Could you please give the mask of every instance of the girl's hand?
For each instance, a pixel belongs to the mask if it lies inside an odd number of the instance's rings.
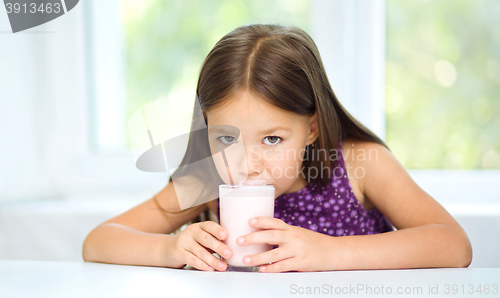
[[[258,266],[264,264],[266,265],[260,266],[260,272],[311,271],[319,271],[323,270],[321,265],[325,263],[325,258],[331,258],[333,254],[331,242],[334,237],[326,235],[303,228],[289,225],[279,219],[263,216],[250,219],[249,222],[250,226],[264,230],[251,233],[237,239],[237,243],[241,246],[266,243],[272,245],[278,245],[279,247],[266,252],[254,255],[244,256],[244,263],[250,266]]]
[[[171,236],[173,240],[163,254],[165,259],[168,259],[168,267],[177,268],[183,268],[186,264],[200,270],[211,271],[215,270],[224,271],[227,269],[227,264],[213,255],[212,253],[216,252],[225,258],[229,258],[232,254],[228,246],[222,242],[228,235],[227,231],[218,224],[212,221],[204,221],[206,222],[195,223],[188,226],[178,234]]]

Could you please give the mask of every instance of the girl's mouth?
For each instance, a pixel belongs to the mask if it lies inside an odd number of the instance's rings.
[[[255,186],[269,184],[264,180],[245,180],[242,185],[249,186]]]

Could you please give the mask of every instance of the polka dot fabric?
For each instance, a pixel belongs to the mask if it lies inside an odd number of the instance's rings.
[[[276,198],[275,203],[275,210],[274,217],[282,220],[288,224],[304,228],[331,236],[365,235],[382,233],[394,230],[393,226],[383,214],[377,209],[368,210],[363,207],[356,198],[354,194],[347,176],[347,172],[341,150],[338,150],[338,154],[339,158],[336,165],[332,171],[330,182],[323,187],[319,187],[310,183],[305,187],[293,193],[283,194]],[[339,149],[341,148],[341,140],[339,143]]]
[[[288,224],[304,228],[332,236],[363,235],[382,233],[394,230],[392,225],[382,213],[377,209],[368,210],[363,207],[356,198],[354,194],[347,176],[347,172],[341,150],[339,150],[339,158],[337,166],[333,169],[330,182],[325,186],[320,188],[310,183],[304,188],[294,193],[283,194],[275,200],[275,212],[274,217],[282,220]],[[339,142],[339,149],[341,148],[341,142]]]

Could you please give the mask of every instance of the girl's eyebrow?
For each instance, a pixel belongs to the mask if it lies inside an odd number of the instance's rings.
[[[223,127],[209,127],[208,129],[211,131],[218,133],[222,133],[231,134],[235,133],[239,134],[239,130],[235,127],[232,127],[232,129],[230,129]]]
[[[285,131],[289,132],[293,131],[289,128],[284,126],[277,126],[271,128],[260,131],[259,134],[269,134],[273,132],[280,131]],[[239,129],[238,131],[236,127],[234,127],[234,130],[227,129],[223,127],[217,127],[213,128],[209,128],[209,130],[219,133],[224,133],[231,134],[237,132],[235,133],[239,133]]]
[[[290,128],[282,126],[279,126],[275,127],[258,132],[261,134],[269,134],[276,131],[284,131],[291,132],[292,130]]]

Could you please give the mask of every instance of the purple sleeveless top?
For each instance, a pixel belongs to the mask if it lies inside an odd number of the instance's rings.
[[[395,230],[392,225],[384,215],[377,209],[368,210],[363,207],[356,198],[349,182],[341,148],[341,140],[339,146],[337,164],[332,171],[329,183],[325,187],[320,187],[311,183],[296,192],[283,194],[279,196],[275,199],[275,210],[274,217],[282,220],[288,224],[304,228],[331,236],[365,235],[381,233]],[[218,202],[217,216],[220,218],[219,204]]]

